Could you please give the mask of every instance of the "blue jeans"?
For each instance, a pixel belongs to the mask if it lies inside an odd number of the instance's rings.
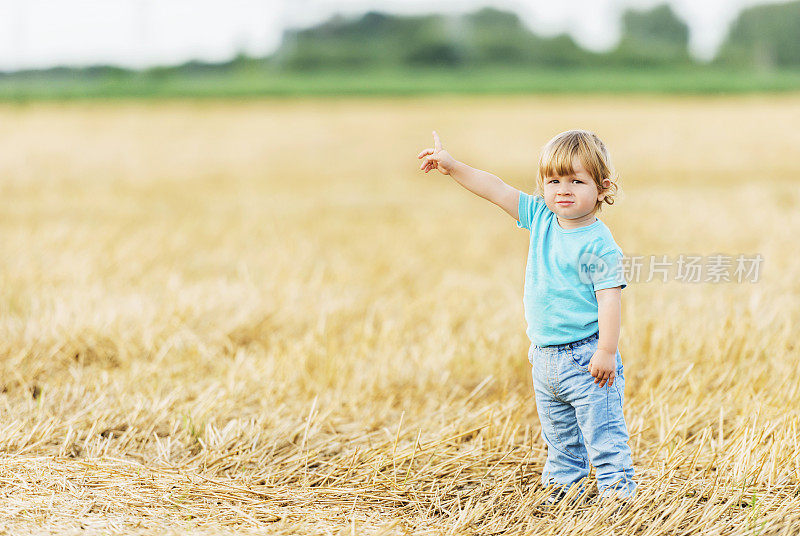
[[[636,489],[628,432],[622,409],[624,388],[623,366],[620,354],[616,352],[616,367],[613,385],[600,387],[588,370],[589,362],[598,346],[598,333],[569,344],[542,347],[531,344],[528,357],[531,364],[536,404],[548,453],[542,476],[542,484],[546,486],[551,483],[567,488],[576,483],[581,494],[585,491],[586,482],[581,480],[589,475],[589,462],[596,468],[597,486],[600,495],[616,495],[622,498],[632,497]]]

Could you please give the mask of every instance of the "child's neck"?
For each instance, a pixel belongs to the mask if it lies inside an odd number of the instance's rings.
[[[594,212],[588,214],[579,218],[571,219],[563,219],[557,216],[557,221],[560,226],[564,229],[572,229],[586,226],[592,224],[596,219]]]

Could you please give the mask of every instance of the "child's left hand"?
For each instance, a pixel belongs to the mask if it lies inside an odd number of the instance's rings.
[[[606,350],[598,349],[591,358],[588,366],[588,370],[592,376],[596,378],[594,383],[599,383],[601,388],[607,384],[612,387],[615,375],[616,355]]]

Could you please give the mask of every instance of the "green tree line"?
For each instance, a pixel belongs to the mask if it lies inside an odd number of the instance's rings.
[[[369,12],[359,17],[349,18],[340,15],[312,28],[285,31],[281,47],[266,61],[283,69],[302,70],[341,68],[366,68],[395,65],[408,66],[479,67],[487,65],[506,65],[552,67],[611,66],[616,67],[666,67],[698,64],[689,53],[689,27],[667,3],[645,10],[627,9],[622,13],[620,38],[617,45],[607,52],[598,53],[582,48],[567,34],[544,38],[528,30],[515,13],[487,7],[465,15],[396,16],[377,12]],[[791,3],[754,6],[742,11],[730,27],[728,34],[711,65],[725,67],[771,69],[800,67],[800,0]]]
[[[688,52],[689,28],[667,3],[645,10],[627,9],[622,13],[620,38],[616,46],[606,52],[595,52],[582,48],[566,33],[551,37],[540,36],[529,30],[515,13],[488,7],[467,14],[402,16],[371,11],[356,17],[337,15],[314,27],[284,30],[280,47],[270,56],[256,58],[241,54],[227,62],[215,63],[192,61],[176,66],[149,68],[144,73],[151,78],[167,78],[174,74],[194,74],[269,70],[301,73],[323,70],[366,70],[397,67],[433,67],[478,69],[485,66],[505,66],[553,68],[607,67],[622,68],[660,67],[665,68],[700,65]],[[778,70],[800,68],[800,0],[788,3],[754,6],[739,12],[711,65],[739,69]],[[125,77],[132,72],[119,67],[95,66],[84,68],[61,67],[47,70],[0,74],[2,78],[50,78],[83,79]]]

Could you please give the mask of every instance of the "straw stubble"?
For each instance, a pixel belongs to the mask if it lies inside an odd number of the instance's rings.
[[[793,533],[800,527],[797,345],[800,261],[792,248],[800,216],[799,163],[788,157],[800,143],[796,122],[800,101],[796,97],[707,99],[544,98],[216,103],[41,104],[0,108],[1,249],[0,517],[4,531],[170,533],[567,534],[671,534]],[[766,260],[758,282],[706,284],[643,282],[625,288],[620,352],[626,369],[625,411],[640,494],[616,515],[613,501],[547,507],[540,477],[546,454],[533,398],[521,302],[527,236],[503,213],[437,173],[420,174],[415,159],[435,127],[453,155],[530,192],[537,148],[557,132],[576,127],[591,127],[608,143],[622,178],[624,198],[601,214],[626,254],[762,254]]]

